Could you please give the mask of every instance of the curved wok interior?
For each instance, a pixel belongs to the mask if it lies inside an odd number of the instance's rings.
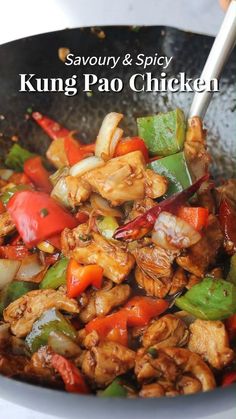
[[[137,31],[127,27],[108,27],[104,29],[105,36],[102,40],[91,28],[67,30],[31,37],[0,46],[0,61],[5,63],[0,72],[0,148],[2,162],[12,145],[11,138],[18,137],[21,145],[34,153],[44,155],[50,144],[48,137],[31,118],[25,117],[29,110],[42,112],[72,130],[76,130],[79,139],[85,143],[94,142],[104,117],[111,111],[124,114],[121,126],[127,136],[137,135],[136,118],[180,108],[187,114],[194,93],[134,93],[126,86],[121,93],[101,93],[94,89],[92,95],[80,92],[75,97],[68,97],[61,93],[19,93],[19,73],[35,73],[39,77],[68,77],[76,73],[82,79],[83,73],[91,72],[103,77],[121,77],[128,86],[127,80],[138,68],[133,66],[125,67],[119,64],[114,70],[98,67],[66,67],[58,57],[58,48],[65,47],[76,55],[105,56],[144,53],[148,55],[160,54],[174,57],[168,72],[168,78],[184,71],[187,77],[195,78],[199,76],[212,43],[212,37],[196,35],[165,27],[144,27]],[[116,346],[117,336],[111,338],[109,342],[98,343],[93,327],[88,328],[86,338],[83,331],[79,333],[79,344],[84,349],[82,356],[80,347],[71,343],[72,357],[77,367],[81,368],[89,384],[89,392],[100,394],[118,376],[122,375],[121,381],[115,381],[114,388],[106,395],[124,396],[123,389],[128,397],[157,397],[196,393],[213,389],[222,382],[221,369],[225,372],[236,356],[229,343],[224,324],[213,316],[211,327],[203,317],[195,322],[184,315],[175,315],[176,309],[171,308],[164,316],[146,324],[130,320],[133,329],[129,336],[129,349],[124,348],[127,344],[121,335],[121,345]],[[190,289],[190,282],[198,283],[200,278],[210,275],[214,278],[227,276],[232,250],[227,243],[223,255],[217,253],[223,245],[223,238],[215,215],[210,215],[206,229],[209,238],[208,246],[215,247],[215,253],[203,267],[201,255],[193,268],[185,254],[169,255],[179,249],[174,241],[169,249],[157,233],[158,229],[164,229],[175,220],[168,212],[163,212],[154,228],[156,232],[151,234],[153,242],[150,246],[150,227],[141,237],[132,236],[133,244],[138,238],[147,242],[137,245],[128,245],[104,244],[101,224],[92,236],[87,234],[87,221],[73,231],[73,221],[62,237],[62,249],[65,256],[83,264],[99,263],[99,259],[89,257],[107,246],[105,253],[116,252],[114,260],[104,258],[102,266],[107,278],[99,295],[90,290],[79,301],[81,308],[79,317],[80,327],[74,319],[73,327],[84,330],[81,324],[89,324],[98,314],[94,308],[94,303],[102,306],[100,315],[113,313],[133,296],[146,295],[164,300],[171,306],[174,297],[186,287]],[[210,170],[217,182],[236,176],[236,122],[233,116],[235,109],[235,88],[236,61],[231,57],[222,76],[220,93],[215,94],[205,118],[204,124],[207,129],[207,145],[211,158]],[[120,199],[105,192],[102,177],[103,166],[96,169],[92,176],[84,175],[86,197],[69,204],[70,210],[74,205],[98,205],[96,195],[94,204],[90,195],[96,193],[107,199],[113,207],[119,207],[114,215],[120,227],[151,208],[166,192],[165,177],[158,179],[158,191],[144,189],[143,196],[135,196],[134,200],[142,198],[142,202],[128,207],[123,206],[128,199]],[[50,353],[42,350],[38,360],[36,355],[25,373],[23,366],[15,376],[27,381],[59,389],[64,389],[63,381],[53,374],[47,364],[51,362]],[[12,332],[18,339],[25,338],[31,351],[36,353],[40,346],[34,339],[35,330],[30,334],[33,323],[25,325],[13,320],[15,308],[12,303],[11,310],[5,309],[4,320],[10,323]],[[152,265],[159,258],[168,258],[166,253],[173,264],[176,286],[170,285],[166,279],[169,274],[162,274],[161,286],[154,288],[153,283],[156,272]],[[69,320],[78,312],[78,305],[72,299],[51,294],[59,292],[45,288],[45,298],[56,302],[47,308],[55,307],[70,314]],[[40,307],[41,301],[33,287],[31,297],[23,303],[40,308],[34,319],[38,319],[43,312]],[[207,339],[212,335],[212,343],[217,335],[220,339],[218,356],[207,348]],[[104,309],[102,292],[119,301],[108,309]],[[202,240],[200,233],[191,230],[189,247]],[[137,167],[146,165],[141,154],[134,152],[132,158]],[[219,195],[226,192],[218,189],[215,193],[216,209],[209,211],[219,213]],[[41,362],[44,358],[45,373],[40,379],[36,364]],[[160,70],[150,67],[146,70],[140,68],[138,72],[150,71],[157,77]],[[109,161],[106,165],[108,175],[118,170],[115,165],[109,169]],[[136,260],[135,281],[133,275],[129,276]],[[123,235],[121,227],[121,236],[117,233],[116,239],[131,238]],[[59,366],[54,363],[55,372],[61,374]],[[161,380],[159,370],[164,371],[165,380]],[[56,348],[59,340],[57,336],[52,343]],[[141,346],[134,362],[135,351],[140,345],[141,339]],[[195,206],[204,206],[203,200],[199,200]],[[204,135],[200,124],[198,128],[202,139]],[[86,385],[79,393],[88,393]],[[58,321],[58,312],[54,312],[54,320]],[[66,334],[74,340],[73,331]],[[66,391],[76,391],[70,387],[66,385]],[[128,285],[123,284],[124,278],[128,278]],[[104,219],[98,218],[97,227]],[[151,174],[144,173],[145,180]],[[163,305],[160,314],[167,309]],[[197,344],[202,339],[202,348]],[[71,244],[75,240],[77,248]],[[104,255],[100,252],[100,262]],[[85,245],[89,255],[85,254]],[[21,344],[15,341],[17,348]]]

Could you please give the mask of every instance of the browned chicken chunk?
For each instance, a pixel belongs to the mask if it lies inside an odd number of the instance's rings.
[[[176,260],[179,265],[186,270],[198,277],[203,277],[209,267],[214,264],[219,251],[223,243],[223,236],[217,219],[214,215],[210,215],[208,225],[203,233],[203,236],[200,241],[191,247],[188,251],[186,256],[179,256]]]
[[[19,337],[24,337],[30,332],[33,324],[43,313],[45,311],[51,308],[55,308],[66,311],[70,313],[79,313],[80,309],[76,300],[67,297],[63,292],[50,289],[43,290],[36,290],[28,292],[21,297],[17,299],[7,306],[3,313],[4,320],[10,324],[12,333]]]
[[[4,213],[0,214],[0,237],[6,236],[8,234],[14,231],[15,230],[15,226],[11,218],[9,213],[7,212],[2,212]]]
[[[97,346],[94,347],[85,353],[82,363],[82,371],[91,381],[96,383],[99,387],[103,387],[107,385],[113,381],[116,377],[128,371],[134,367],[135,357],[135,352],[119,344],[114,342],[110,342],[106,341]]]
[[[137,354],[135,365],[135,371],[138,380],[143,386],[140,393],[143,397],[150,397],[146,384],[159,384],[162,389],[157,386],[156,389],[156,396],[163,395],[170,396],[174,396],[178,394],[189,394],[201,391],[206,391],[214,388],[216,386],[214,377],[210,369],[200,356],[184,348],[163,348],[156,351],[155,356],[145,352],[145,349],[140,349]],[[155,387],[151,388],[153,394]]]
[[[173,274],[172,264],[176,256],[176,252],[166,250],[161,248],[157,246],[152,245],[139,248],[138,246],[133,253],[135,257],[137,265],[135,273],[135,277],[137,282],[140,287],[146,290],[147,294],[162,298],[167,295],[171,286],[171,282]]]
[[[87,234],[88,228],[87,224],[83,224],[72,230],[65,229],[62,235],[62,250],[65,256],[72,257],[82,264],[99,264],[104,270],[104,276],[118,284],[122,282],[125,279],[132,269],[134,265],[134,257],[129,252],[122,248],[120,244],[114,242],[106,239],[98,233],[92,232],[89,235]]]
[[[190,350],[200,355],[213,367],[217,369],[221,369],[231,363],[234,358],[234,353],[232,349],[230,349],[229,344],[228,336],[223,322],[219,321],[209,321],[197,319],[195,322],[190,325],[190,333],[191,331],[188,347]]]
[[[135,151],[108,161],[103,167],[92,170],[82,176],[82,179],[88,182],[91,186],[93,191],[98,193],[107,200],[110,201],[112,205],[117,206],[122,204],[127,201],[131,201],[144,198],[146,196],[153,198],[157,198],[163,195],[167,189],[167,182],[165,178],[149,170],[145,171],[145,163],[143,155],[140,151]]]
[[[29,375],[36,376],[38,376],[48,381],[55,380],[56,375],[51,365],[51,357],[52,353],[48,346],[42,346],[38,351],[33,354],[28,364],[25,369],[25,373]]]
[[[20,376],[24,374],[24,372],[25,368],[28,363],[29,362],[27,357],[19,355],[13,355],[5,353],[1,353],[0,356],[0,374],[5,375],[3,376],[11,377],[20,375]]]
[[[185,272],[182,268],[177,268],[173,275],[171,283],[171,287],[169,291],[169,295],[173,295],[177,293],[187,286],[188,282],[188,279]]]
[[[163,298],[167,295],[171,285],[171,282],[170,278],[162,278],[160,279],[156,277],[155,279],[151,277],[143,271],[137,266],[135,269],[135,279],[139,287],[144,289],[148,296],[154,296],[159,298]]]
[[[86,323],[98,316],[104,316],[108,314],[112,309],[125,303],[129,296],[130,296],[131,290],[130,286],[127,284],[122,284],[110,288],[110,289],[105,288],[97,291],[88,292],[87,300],[85,295],[84,307],[80,312],[79,316],[83,323]]]
[[[143,214],[151,208],[156,205],[156,202],[150,198],[145,198],[143,199],[134,201],[132,205],[127,214],[127,217],[126,222],[130,221],[139,216]]]
[[[189,334],[186,324],[182,320],[171,314],[168,314],[163,316],[159,319],[155,321],[148,327],[143,336],[142,341],[143,346],[147,348],[150,347],[154,347],[157,349],[168,347],[172,347],[183,346],[187,343]]]

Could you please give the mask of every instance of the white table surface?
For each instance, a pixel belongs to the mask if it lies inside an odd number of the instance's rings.
[[[26,36],[70,27],[113,24],[152,25],[168,25],[195,32],[216,35],[224,14],[219,7],[217,0],[120,0],[116,1],[108,0],[43,0],[39,1],[27,0],[0,0],[0,14],[1,18],[0,27],[0,44]],[[10,403],[0,398],[0,419],[55,419],[55,416],[42,414]],[[236,419],[236,408],[228,411],[223,414],[209,416],[205,419]]]

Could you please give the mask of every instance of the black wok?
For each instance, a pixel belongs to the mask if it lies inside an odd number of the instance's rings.
[[[28,108],[47,114],[71,129],[78,131],[78,135],[85,143],[94,140],[102,119],[111,110],[125,113],[124,129],[128,135],[136,132],[135,120],[137,116],[163,111],[179,106],[187,112],[193,97],[193,93],[135,93],[125,87],[121,93],[98,93],[95,88],[91,97],[82,92],[70,98],[62,93],[19,93],[19,73],[35,73],[39,77],[68,77],[74,74],[79,74],[79,79],[85,72],[92,72],[101,77],[121,77],[125,82],[138,68],[119,66],[112,70],[96,67],[66,67],[58,57],[58,48],[67,46],[74,55],[93,56],[144,53],[148,55],[160,54],[174,57],[168,76],[174,76],[181,71],[185,71],[188,77],[199,77],[205,61],[213,41],[211,37],[193,34],[166,27],[145,27],[135,31],[128,27],[105,27],[104,31],[107,36],[101,40],[91,28],[66,30],[26,38],[0,46],[0,153],[2,158],[12,144],[10,138],[14,135],[19,136],[21,143],[33,151],[44,152],[49,144],[48,138],[33,122],[24,117]],[[139,419],[147,415],[150,419],[155,417],[164,418],[195,418],[226,411],[236,406],[236,385],[223,389],[219,388],[211,392],[188,396],[181,396],[171,399],[167,398],[138,400],[101,399],[90,396],[79,396],[34,386],[0,376],[0,396],[17,403],[47,413],[69,418],[80,417],[84,419],[95,417],[114,418],[129,417]],[[217,178],[236,176],[236,133],[235,100],[236,61],[234,54],[229,61],[222,76],[219,93],[215,94],[205,118],[205,124],[208,130],[208,143],[213,159],[212,170]],[[152,71],[155,77],[161,71],[150,67],[147,71]],[[140,66],[138,72],[144,72]]]

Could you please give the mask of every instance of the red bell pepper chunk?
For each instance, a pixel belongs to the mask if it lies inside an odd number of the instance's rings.
[[[78,224],[82,224],[87,222],[89,218],[89,214],[83,211],[78,211],[75,216],[78,221]]]
[[[57,249],[61,250],[62,247],[61,242],[61,234],[56,234],[58,235],[54,235],[48,238],[47,241],[48,242]]]
[[[71,135],[71,131],[63,127],[57,122],[47,116],[40,114],[42,113],[36,112],[32,112],[32,117],[37,123],[46,133],[49,137],[53,140],[61,138],[64,138],[70,135]]]
[[[194,184],[193,184],[183,191],[177,193],[148,210],[146,213],[137,217],[133,220],[118,228],[115,232],[113,236],[116,239],[131,240],[135,240],[142,237],[153,228],[154,225],[157,218],[162,211],[167,211],[175,214],[179,207],[183,205],[200,187],[205,181],[209,179],[209,173],[197,180]]]
[[[96,288],[100,288],[102,284],[103,274],[103,269],[98,265],[91,265],[83,266],[79,265],[75,259],[70,259],[67,269],[66,277],[67,283],[67,293],[70,298],[78,297],[88,286],[92,285]]]
[[[84,394],[89,394],[89,389],[85,381],[83,376],[75,365],[71,361],[60,355],[56,353],[52,355],[51,362],[53,367],[60,375],[65,385],[65,389],[69,392]]]
[[[230,372],[225,374],[222,381],[222,387],[225,387],[230,385],[234,383],[236,383],[236,371],[232,372]]]
[[[83,159],[90,156],[94,154],[95,146],[95,144],[92,144],[82,145],[70,135],[69,136],[64,138],[64,147],[68,162],[70,166],[72,166]]]
[[[25,173],[17,172],[15,173],[13,173],[8,180],[10,182],[14,183],[16,185],[27,184],[31,184],[31,180],[30,179]]]
[[[130,137],[123,139],[122,138],[119,142],[116,148],[114,157],[117,157],[125,155],[129,153],[137,150],[141,151],[143,155],[146,162],[148,163],[149,161],[149,156],[148,149],[144,141],[144,140],[139,137],[134,137],[128,138]]]
[[[236,209],[228,198],[223,198],[220,204],[219,211],[219,221],[223,232],[225,237],[225,240],[231,242],[233,246],[233,251],[236,251]]]
[[[98,317],[92,320],[86,324],[85,328],[87,333],[94,331],[96,331],[101,339],[106,339],[114,341],[121,344],[125,346],[127,345],[128,338],[127,329],[127,310],[121,310],[105,317]]]
[[[207,208],[199,207],[186,207],[180,207],[176,215],[185,221],[192,226],[195,230],[200,231],[202,230],[202,228],[206,227],[208,223],[208,220],[209,212]]]
[[[29,255],[29,252],[25,245],[21,244],[23,245],[12,245],[0,246],[0,258],[17,260],[21,260],[25,258],[25,257]]]
[[[71,229],[77,226],[77,220],[63,208],[52,198],[48,195],[42,192],[23,190],[15,193],[9,201],[7,205],[7,209],[22,239],[27,246],[28,247],[33,247],[38,243],[45,240],[54,235],[59,233],[66,228],[70,228]]]
[[[226,328],[228,332],[230,339],[232,339],[236,338],[236,314],[234,314],[225,321]]]
[[[163,312],[169,307],[169,303],[163,299],[155,299],[150,297],[140,296],[132,297],[125,306],[127,313],[127,324],[132,327],[137,326],[141,327],[147,325],[153,317],[155,317],[159,315]]]
[[[24,164],[24,171],[25,173],[35,186],[38,189],[44,192],[49,193],[52,191],[52,185],[49,179],[49,173],[44,167],[42,163],[42,160],[40,156],[36,156],[26,160]]]

